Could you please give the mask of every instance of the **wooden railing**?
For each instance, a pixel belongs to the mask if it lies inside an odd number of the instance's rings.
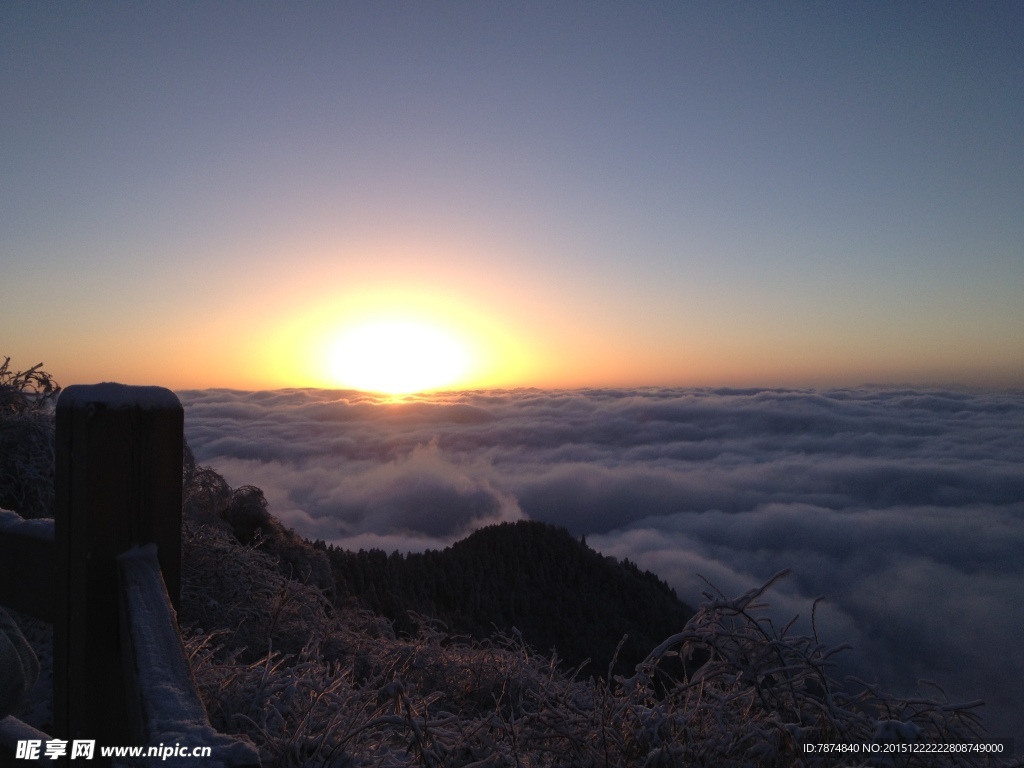
[[[218,733],[210,726],[184,653],[175,616],[180,604],[183,410],[177,396],[163,388],[102,384],[69,387],[60,394],[56,410],[56,504],[54,521],[24,521],[12,514],[0,516],[0,604],[53,623],[53,736],[34,732],[15,718],[0,719],[0,765],[13,757],[17,739],[60,739],[68,742],[67,763],[74,740],[91,740],[97,744],[93,764],[118,764],[101,758],[100,746],[152,746],[211,747],[211,758],[196,762],[206,766],[259,766],[258,752],[248,743]],[[156,756],[150,764],[176,764]]]

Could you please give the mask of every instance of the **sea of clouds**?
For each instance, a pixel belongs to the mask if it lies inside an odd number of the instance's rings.
[[[917,685],[919,679],[934,680],[955,701],[985,699],[983,714],[992,736],[1013,737],[1024,748],[1024,640],[1024,393],[873,388],[805,390],[661,389],[636,390],[504,391],[449,393],[394,401],[346,391],[302,390],[259,392],[208,390],[179,392],[186,411],[186,436],[199,461],[220,471],[233,486],[251,484],[263,488],[273,514],[302,535],[348,547],[411,551],[443,547],[484,525],[526,518],[560,524],[606,554],[628,558],[668,580],[684,601],[697,606],[710,583],[728,595],[740,594],[787,567],[793,574],[769,594],[777,617],[809,616],[812,601],[822,595],[816,622],[825,642],[853,644],[840,671],[876,681],[894,693],[935,692]]]

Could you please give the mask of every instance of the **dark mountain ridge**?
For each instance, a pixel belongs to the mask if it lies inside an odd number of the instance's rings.
[[[507,633],[517,629],[526,643],[544,652],[554,649],[565,664],[575,667],[590,659],[589,673],[604,676],[620,642],[626,636],[618,655],[615,672],[631,670],[651,649],[683,626],[693,613],[663,580],[629,562],[603,556],[559,527],[533,520],[485,527],[441,551],[388,555],[380,549],[353,552],[327,547],[340,601],[353,601],[392,620],[397,631],[413,631],[410,611],[442,621],[451,634],[465,634],[481,640],[492,636],[496,628]]]

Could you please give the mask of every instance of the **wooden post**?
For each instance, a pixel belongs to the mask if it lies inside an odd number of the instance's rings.
[[[154,543],[172,606],[178,610],[180,595],[183,409],[176,395],[163,388],[102,384],[69,386],[61,393],[57,405],[55,545],[57,603],[54,618],[54,735],[59,738],[95,740],[98,746],[130,745],[119,631],[119,596],[117,556],[137,545]]]

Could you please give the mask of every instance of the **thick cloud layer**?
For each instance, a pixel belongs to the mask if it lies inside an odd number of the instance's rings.
[[[694,605],[710,582],[727,594],[743,592],[785,567],[793,573],[771,597],[780,618],[808,613],[814,597],[824,596],[817,623],[828,642],[852,642],[844,669],[908,694],[920,678],[932,679],[956,700],[984,698],[992,735],[1024,737],[1018,683],[1024,676],[1024,466],[1024,394],[867,389],[844,390],[627,390],[467,392],[391,402],[352,392],[306,390],[248,393],[220,390],[183,392],[187,437],[199,460],[220,470],[233,485],[254,484],[264,488],[274,514],[304,535],[348,546],[415,550],[446,545],[483,525],[526,517],[561,524],[607,554],[629,558],[661,575]]]

